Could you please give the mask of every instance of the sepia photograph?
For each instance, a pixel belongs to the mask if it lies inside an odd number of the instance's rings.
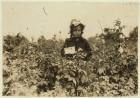
[[[139,6],[139,2],[97,2],[75,1],[25,1],[1,1],[2,31],[2,79],[2,96],[46,97],[123,97],[138,96],[138,28]]]

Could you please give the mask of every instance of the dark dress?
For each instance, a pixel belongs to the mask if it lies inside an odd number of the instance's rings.
[[[89,60],[90,56],[92,55],[90,46],[89,45],[87,41],[87,40],[82,37],[70,37],[72,38],[67,38],[65,41],[64,45],[61,51],[61,53],[62,57],[71,58],[72,58],[74,54],[66,54],[65,55],[64,48],[73,47],[74,46],[75,47],[75,51],[78,52],[79,47],[80,48],[84,51],[83,52],[87,53],[86,54],[85,58],[82,59],[86,61]]]

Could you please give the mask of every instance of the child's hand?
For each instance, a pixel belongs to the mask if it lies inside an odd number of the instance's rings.
[[[78,54],[77,52],[77,57],[83,59],[88,55],[84,52],[79,52]]]
[[[80,48],[79,47],[78,52],[82,52],[83,50],[84,49]]]

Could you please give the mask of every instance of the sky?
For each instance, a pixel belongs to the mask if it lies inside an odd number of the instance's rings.
[[[65,39],[71,35],[67,34],[69,33],[69,29],[70,23],[72,19],[77,19],[81,21],[85,26],[85,28],[83,36],[86,38],[99,34],[103,33],[101,28],[110,27],[113,25],[114,20],[119,19],[117,18],[121,19],[123,25],[126,25],[126,27],[124,31],[123,31],[126,36],[127,36],[129,31],[130,31],[136,26],[138,26],[138,3],[102,3],[90,2],[92,3],[86,2],[12,2],[4,1],[6,2],[2,2],[2,29],[3,35],[5,35],[9,34],[14,35],[19,32],[20,32],[29,39],[33,38],[36,39],[42,35],[44,35],[47,39],[52,38],[54,34],[59,38]]]

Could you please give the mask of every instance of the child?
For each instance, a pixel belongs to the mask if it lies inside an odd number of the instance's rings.
[[[77,58],[80,58],[85,61],[89,60],[90,56],[92,55],[90,46],[89,45],[87,41],[87,40],[82,37],[83,31],[85,26],[79,21],[75,19],[73,19],[70,26],[70,38],[68,38],[66,39],[63,47],[61,51],[62,58],[63,57],[65,57],[69,59],[69,58],[71,59],[77,56],[79,57]]]

